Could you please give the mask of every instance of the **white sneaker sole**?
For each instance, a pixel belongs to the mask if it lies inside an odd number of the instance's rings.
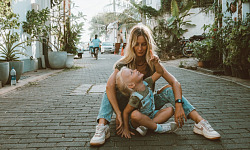
[[[104,144],[106,139],[108,139],[110,136],[110,132],[107,132],[109,133],[105,136],[105,140],[100,142],[90,142],[90,145],[93,146],[100,146]]]
[[[220,135],[219,137],[215,137],[203,134],[203,132],[195,126],[194,127],[193,132],[197,134],[202,135],[208,139],[213,140],[215,140],[220,139]]]
[[[145,136],[147,132],[143,132],[140,128],[136,128],[136,130],[140,135]]]

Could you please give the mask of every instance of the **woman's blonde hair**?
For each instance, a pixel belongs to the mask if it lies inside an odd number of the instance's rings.
[[[120,92],[124,95],[129,97],[132,93],[133,91],[134,93],[133,89],[128,88],[127,84],[125,83],[123,78],[122,77],[122,71],[128,67],[123,66],[125,67],[122,67],[120,71],[117,73],[116,78],[116,86]]]
[[[147,43],[147,49],[145,58],[150,68],[151,74],[154,72],[154,67],[153,63],[150,62],[150,51],[151,49],[154,54],[156,49],[157,48],[153,38],[151,30],[146,26],[142,24],[137,24],[139,25],[135,25],[131,30],[129,38],[129,41],[126,46],[124,50],[125,53],[123,58],[122,58],[115,63],[114,67],[114,69],[117,64],[128,64],[127,67],[131,69],[136,69],[135,58],[136,60],[136,55],[134,49],[135,46],[137,42],[139,36],[143,36],[145,39]]]

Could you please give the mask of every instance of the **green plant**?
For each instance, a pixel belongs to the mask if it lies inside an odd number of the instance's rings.
[[[250,50],[249,52],[250,46],[250,25],[249,23],[250,19],[250,15],[248,15],[246,19],[247,20],[242,21],[232,22],[233,24],[231,31],[229,34],[228,38],[226,40],[227,44],[226,48],[228,49],[228,57],[226,61],[227,64],[237,67],[240,70],[245,70],[250,68],[250,64],[248,60],[250,56]]]
[[[63,39],[63,44],[62,49],[63,51],[67,51],[68,53],[77,54],[77,46],[80,42],[81,36],[81,34],[83,30],[84,23],[82,22],[78,23],[80,18],[84,17],[85,16],[81,14],[83,13],[80,13],[76,16],[72,14],[71,17],[71,21],[70,18],[67,18],[66,22],[66,26],[65,35]]]
[[[169,50],[172,49],[172,52],[176,54],[180,54],[181,53],[180,48],[181,47],[179,41],[184,33],[188,31],[187,29],[183,29],[183,26],[186,25],[190,26],[194,26],[194,24],[191,24],[189,20],[183,20],[188,16],[192,14],[193,13],[189,13],[189,12],[193,5],[193,4],[192,0],[187,3],[180,3],[183,5],[179,6],[176,0],[172,0],[171,3],[171,15],[166,21],[164,20],[159,20],[158,24],[159,25],[154,28],[154,33],[156,42],[160,49],[170,52]]]
[[[179,67],[182,68],[184,68],[187,63],[185,62],[187,61],[180,61]]]
[[[24,32],[25,32],[32,36],[30,37],[45,44],[52,50],[53,48],[57,51],[66,51],[69,53],[77,54],[77,49],[76,45],[79,43],[84,23],[79,21],[80,17],[84,19],[84,15],[80,12],[77,17],[72,14],[70,16],[68,11],[64,11],[62,7],[62,1],[52,9],[51,10],[47,8],[40,11],[36,11],[32,10],[27,12],[26,19],[26,20],[28,20],[23,22],[23,26]],[[54,37],[54,41],[50,40],[52,35]]]
[[[199,41],[195,41],[192,43],[188,43],[187,46],[189,46],[192,50],[193,48],[194,57],[195,57],[200,61],[210,61],[211,59],[211,55],[210,50],[212,46],[212,42],[211,39],[204,39],[206,40]]]
[[[0,2],[1,6],[6,6],[6,8],[3,7],[2,9],[6,10],[5,11],[1,11],[0,20],[0,37],[2,37],[2,41],[0,44],[0,53],[2,54],[1,57],[6,61],[13,61],[18,59],[19,58],[18,55],[23,55],[28,56],[27,54],[22,51],[22,50],[26,50],[25,44],[26,44],[31,41],[24,40],[26,41],[20,41],[20,37],[16,30],[19,29],[20,24],[18,15],[12,12],[12,11],[7,4],[1,1]]]
[[[53,46],[56,50],[59,50],[58,46],[54,45],[50,40],[50,35],[53,29],[49,21],[51,17],[49,8],[47,8],[39,11],[35,11],[33,8],[31,11],[27,11],[26,17],[26,21],[24,21],[22,27],[24,32],[25,32],[31,36],[26,38],[28,39],[32,39],[34,41],[38,41],[47,45],[51,50]]]

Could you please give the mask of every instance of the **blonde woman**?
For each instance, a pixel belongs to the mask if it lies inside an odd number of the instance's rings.
[[[97,119],[98,125],[96,126],[96,130],[95,134],[91,140],[90,145],[94,146],[98,146],[104,144],[106,139],[110,137],[110,130],[108,125],[111,120],[112,115],[114,110],[116,114],[116,129],[119,136],[124,131],[123,122],[122,113],[128,102],[129,97],[122,95],[116,88],[116,76],[120,69],[125,66],[131,69],[137,69],[140,73],[144,74],[144,79],[150,76],[152,76],[155,71],[154,64],[150,60],[150,49],[154,53],[156,49],[155,43],[153,39],[152,34],[149,28],[142,24],[138,24],[131,29],[129,40],[125,49],[125,56],[116,62],[114,66],[114,72],[110,76],[107,83],[106,90],[103,96],[102,101]],[[167,99],[159,99],[159,101],[155,101],[155,106],[156,110],[160,109],[167,103],[171,103],[175,108],[175,121],[178,127],[182,127],[187,119],[187,117],[192,119],[195,123],[193,131],[198,134],[202,135],[209,139],[220,139],[220,134],[214,130],[208,122],[201,117],[195,109],[182,95],[182,91],[180,83],[176,79],[172,74],[171,74],[163,67],[164,72],[162,76],[169,84],[163,88],[158,92],[165,92],[171,98]]]

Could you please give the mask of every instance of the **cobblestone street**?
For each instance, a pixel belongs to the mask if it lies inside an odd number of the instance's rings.
[[[203,118],[207,119],[215,130],[219,132],[222,136],[220,140],[214,141],[207,140],[202,136],[194,134],[193,129],[194,122],[190,119],[185,123],[184,127],[175,133],[169,134],[157,134],[150,131],[144,138],[137,134],[130,139],[122,138],[115,134],[115,114],[111,123],[111,136],[102,147],[90,147],[89,141],[95,133],[96,119],[100,105],[103,92],[109,76],[113,71],[113,64],[122,56],[110,54],[99,54],[98,61],[91,57],[89,53],[85,52],[82,59],[75,59],[76,69],[67,69],[61,72],[56,73],[43,80],[31,83],[4,94],[0,95],[0,150],[14,149],[37,150],[56,149],[60,150],[91,149],[105,149],[134,150],[183,149],[188,150],[217,149],[250,149],[250,89],[246,87],[218,77],[175,67],[167,62],[162,62],[166,69],[176,77],[182,86],[183,94],[196,108]],[[162,78],[156,82],[156,90],[167,83],[166,81]]]

